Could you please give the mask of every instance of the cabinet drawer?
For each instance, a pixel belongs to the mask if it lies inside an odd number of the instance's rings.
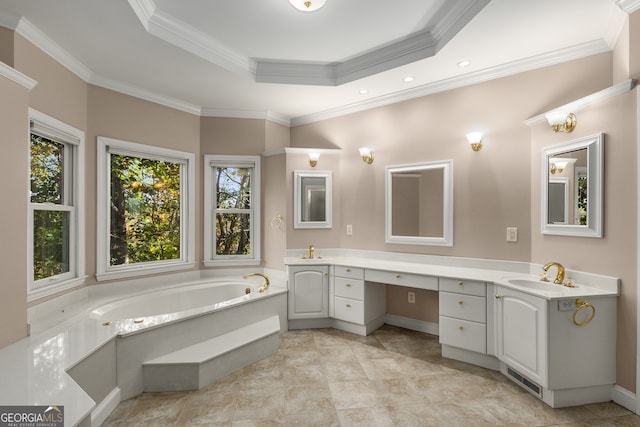
[[[439,339],[441,344],[443,344],[465,349],[479,353],[486,354],[486,325],[474,322],[456,319],[444,316],[440,316],[439,321]]]
[[[486,323],[486,298],[482,297],[444,292],[439,292],[439,311],[440,315],[466,320],[482,323]]]
[[[484,282],[469,280],[446,278],[439,278],[439,288],[441,291],[486,297],[486,283]]]
[[[339,277],[350,278],[355,279],[364,280],[364,269],[360,268],[345,266],[334,266],[334,276]]]
[[[340,277],[334,277],[335,289],[335,295],[341,297],[359,300],[364,300],[364,280],[357,280]]]
[[[364,305],[363,301],[354,300],[340,297],[335,297],[335,311],[334,318],[362,325],[364,324]]]
[[[417,274],[407,273],[388,271],[367,269],[365,272],[365,280],[368,281],[380,283],[404,286],[430,290],[438,290],[438,278],[436,277]]]

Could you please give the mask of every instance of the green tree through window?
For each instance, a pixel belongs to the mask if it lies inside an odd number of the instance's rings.
[[[181,164],[158,160],[115,154],[111,154],[110,183],[111,187],[110,250],[110,266],[146,262],[181,259]]]

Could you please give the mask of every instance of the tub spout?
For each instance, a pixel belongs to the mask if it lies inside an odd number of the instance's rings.
[[[265,275],[260,273],[251,273],[243,276],[244,279],[246,279],[253,276],[258,276],[263,278],[264,280],[263,284],[259,287],[258,292],[262,293],[268,289],[270,284],[269,278]]]

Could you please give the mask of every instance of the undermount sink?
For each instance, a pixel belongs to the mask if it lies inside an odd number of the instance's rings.
[[[549,282],[545,282],[537,280],[525,278],[514,278],[512,279],[508,279],[507,282],[512,285],[521,287],[525,288],[534,289],[542,291],[562,291],[568,289],[562,285]],[[577,287],[575,284],[573,288]]]

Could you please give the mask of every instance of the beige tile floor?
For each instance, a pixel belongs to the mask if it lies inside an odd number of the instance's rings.
[[[103,426],[343,426],[634,426],[640,426],[640,417],[611,402],[560,409],[552,409],[497,372],[442,358],[438,337],[385,325],[367,338],[332,329],[290,331],[282,335],[279,352],[198,391],[167,393],[146,393],[121,403],[105,422]]]

